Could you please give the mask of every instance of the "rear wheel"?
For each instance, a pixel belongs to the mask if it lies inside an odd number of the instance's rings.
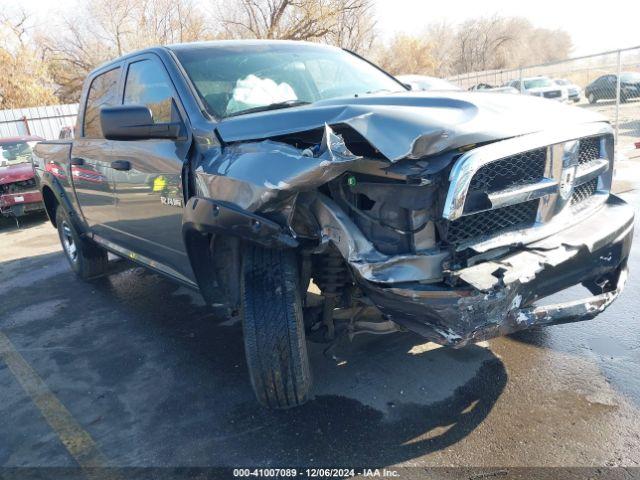
[[[60,240],[66,257],[73,271],[81,278],[85,280],[100,276],[106,272],[108,259],[106,251],[95,244],[86,239],[81,238],[77,231],[62,208],[58,207],[56,213],[56,223]]]
[[[241,287],[241,308],[246,358],[253,389],[260,403],[269,408],[284,409],[301,405],[307,401],[312,381],[305,337],[302,309],[301,282],[298,270],[298,259],[294,251],[267,249],[252,245],[244,247]]]

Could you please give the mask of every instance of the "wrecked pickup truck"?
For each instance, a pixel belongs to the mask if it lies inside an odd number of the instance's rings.
[[[184,44],[147,50],[122,57],[91,72],[84,87],[74,141],[41,142],[35,149],[36,170],[49,218],[56,227],[70,265],[82,279],[107,273],[107,252],[125,257],[200,291],[206,301],[242,318],[248,369],[258,400],[270,408],[285,408],[302,404],[310,396],[311,374],[305,339],[332,342],[362,333],[416,332],[432,342],[455,347],[532,327],[594,318],[617,297],[624,285],[633,227],[634,210],[610,192],[613,170],[613,128],[597,114],[543,99],[476,92],[412,92],[392,77],[356,55],[336,48],[300,42],[237,41]],[[548,306],[540,299],[575,285],[586,286],[588,298]]]

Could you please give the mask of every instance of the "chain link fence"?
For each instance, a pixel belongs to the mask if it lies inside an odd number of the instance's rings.
[[[610,120],[616,131],[616,146],[618,154],[628,158],[640,157],[640,47],[634,47],[545,64],[522,67],[517,69],[474,72],[455,76],[447,79],[466,89],[480,89],[492,87],[509,86],[514,87],[514,92],[548,97],[574,104],[580,107],[594,110],[602,114]]]

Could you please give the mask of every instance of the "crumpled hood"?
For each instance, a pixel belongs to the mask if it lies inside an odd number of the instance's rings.
[[[0,184],[4,184],[27,180],[34,177],[34,173],[33,168],[31,163],[26,162],[2,167],[0,167]]]
[[[311,105],[244,115],[224,119],[216,126],[223,141],[231,143],[241,141],[265,139],[281,135],[321,128],[325,125],[347,124],[358,132],[388,159],[394,162],[404,158],[420,158],[467,145],[498,140],[573,124],[606,121],[604,117],[594,112],[562,104],[556,101],[523,95],[499,95],[489,92],[403,92],[395,94],[369,95],[356,98],[340,98],[316,102]]]

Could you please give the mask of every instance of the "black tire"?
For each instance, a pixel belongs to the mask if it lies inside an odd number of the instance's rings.
[[[104,274],[107,270],[108,258],[106,251],[87,239],[81,238],[76,229],[62,208],[58,207],[56,213],[56,223],[60,240],[66,257],[72,269],[81,279],[86,280],[94,278]]]
[[[587,97],[588,100],[590,104],[595,104],[597,101],[598,100],[594,93],[590,93]]]
[[[286,409],[301,405],[307,401],[312,381],[304,329],[300,280],[296,253],[289,250],[275,250],[249,245],[244,247],[241,286],[241,312],[243,323],[245,350],[251,382],[259,402],[266,407],[276,409]]]

